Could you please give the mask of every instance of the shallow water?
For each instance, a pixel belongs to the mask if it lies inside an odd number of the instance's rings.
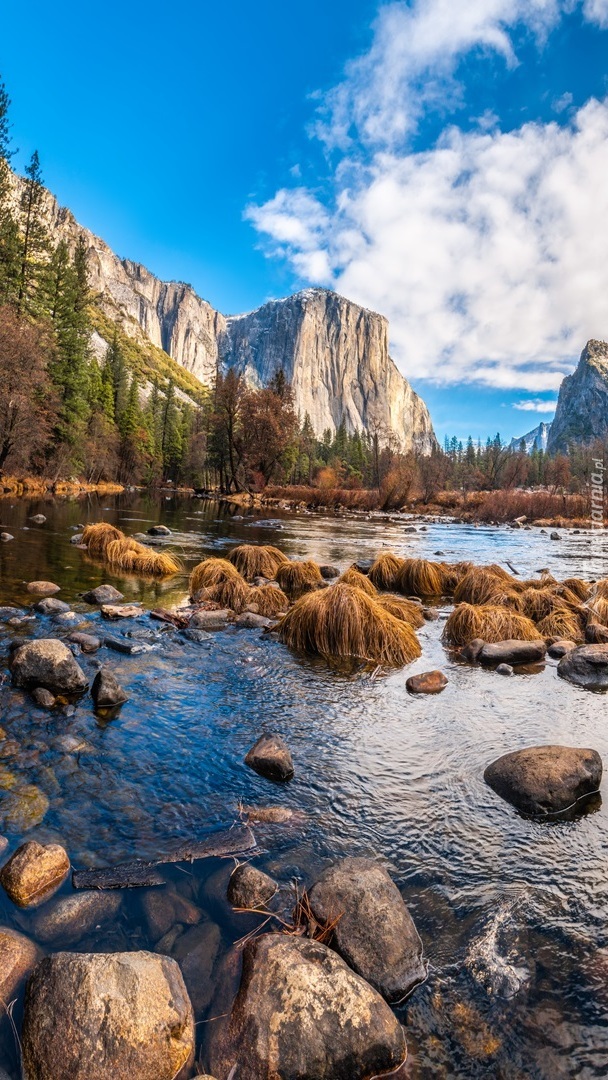
[[[337,675],[253,631],[228,629],[201,646],[146,616],[108,625],[78,595],[105,580],[148,608],[175,603],[186,595],[186,575],[163,584],[147,584],[112,575],[69,542],[78,524],[103,518],[134,534],[162,521],[174,531],[169,543],[190,567],[204,555],[224,553],[235,541],[274,543],[292,557],[310,557],[345,568],[356,558],[370,557],[383,548],[405,555],[511,563],[525,577],[546,566],[558,577],[607,575],[608,557],[598,534],[562,532],[558,542],[539,531],[428,524],[407,532],[403,519],[231,512],[195,500],[126,494],[111,500],[0,502],[0,524],[16,538],[0,546],[0,603],[29,607],[36,601],[23,587],[32,578],[54,580],[88,629],[117,637],[133,631],[151,630],[151,651],[130,658],[105,647],[93,657],[78,657],[90,678],[101,661],[111,664],[130,697],[117,718],[106,723],[95,718],[90,697],[49,715],[6,681],[2,688],[0,759],[0,829],[14,847],[24,838],[61,841],[77,867],[110,865],[133,857],[160,857],[175,842],[236,821],[239,804],[286,806],[299,812],[296,825],[255,829],[261,849],[254,862],[286,883],[310,885],[323,865],[344,854],[380,855],[399,884],[422,936],[430,965],[428,979],[398,1012],[408,1031],[411,1077],[561,1078],[605,1076],[608,1072],[608,803],[574,822],[542,825],[523,819],[483,783],[483,768],[501,753],[543,741],[595,747],[608,761],[607,699],[558,680],[553,660],[538,672],[508,678],[458,662],[440,643],[446,608],[420,631],[423,657],[402,671],[383,677]],[[199,1021],[225,1012],[236,975],[226,976],[223,960],[230,944],[251,928],[251,917],[232,914],[223,900],[231,861],[210,860],[168,870],[167,878],[221,928],[221,944],[213,967],[214,1001],[201,991]],[[119,917],[70,947],[100,949],[153,947],[136,889],[125,895]],[[292,749],[297,777],[287,786],[274,785],[245,768],[242,758],[263,729],[283,734]],[[16,628],[0,623],[0,661],[6,674],[9,643],[17,638],[69,634],[50,618],[39,617]],[[437,667],[444,669],[450,682],[439,697],[411,697],[404,688],[407,675]],[[19,1077],[14,1037],[6,1020],[0,1028],[0,1065]],[[19,913],[2,893],[0,920],[34,934],[32,916]],[[202,1050],[214,1025],[200,1024]],[[48,521],[37,527],[28,518],[41,511]]]

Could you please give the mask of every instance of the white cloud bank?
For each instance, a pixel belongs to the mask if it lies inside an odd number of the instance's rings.
[[[446,384],[472,381],[498,388],[518,388],[536,393],[556,389],[588,337],[608,337],[608,182],[608,101],[591,101],[563,123],[530,123],[510,133],[483,126],[467,134],[448,126],[436,146],[423,153],[411,153],[406,144],[424,109],[440,107],[442,94],[460,92],[453,79],[458,59],[475,47],[490,51],[515,64],[508,28],[525,21],[535,35],[546,34],[568,4],[563,0],[470,0],[463,6],[448,0],[418,0],[413,5],[391,4],[381,10],[371,51],[349,67],[345,81],[327,97],[320,133],[327,144],[340,148],[331,205],[304,187],[283,189],[263,205],[250,207],[246,214],[266,240],[268,252],[287,259],[302,282],[329,286],[389,317],[392,353],[405,374]],[[584,14],[599,25],[608,26],[608,0],[586,0]]]
[[[517,410],[534,412],[539,413],[554,413],[557,406],[557,400],[550,401],[539,399],[529,399],[513,403],[513,408]]]

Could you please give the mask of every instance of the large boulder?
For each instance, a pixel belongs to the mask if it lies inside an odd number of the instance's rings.
[[[42,954],[38,946],[23,935],[7,927],[0,927],[0,999],[5,1005],[9,1004],[22,984],[41,958]]]
[[[47,900],[58,890],[69,874],[70,860],[64,848],[57,844],[44,845],[34,841],[29,841],[19,847],[4,866],[0,874],[0,882],[14,904],[22,908],[38,907]]]
[[[335,924],[332,944],[348,964],[390,1002],[400,1001],[427,977],[422,944],[413,921],[398,889],[386,871],[377,863],[367,858],[346,858],[325,871],[309,893],[309,900],[314,917],[323,924]]]
[[[192,1008],[178,965],[169,957],[142,952],[99,954],[60,953],[46,958],[38,965],[27,986],[22,1037],[24,1071],[29,1080],[172,1080],[188,1074],[194,1057],[194,1022]]]
[[[488,766],[484,773],[484,780],[495,792],[522,812],[536,816],[545,816],[572,809],[578,800],[598,791],[602,776],[602,761],[599,754],[594,750],[555,745],[542,745],[530,747],[503,755]]]
[[[496,643],[485,643],[479,652],[477,658],[482,664],[489,665],[508,664],[512,665],[538,663],[545,659],[546,646],[543,640],[525,641],[510,639]]]
[[[264,734],[257,741],[247,754],[244,760],[247,765],[259,774],[269,779],[277,781],[287,781],[292,779],[294,775],[294,768],[291,753],[285,741],[279,735]]]
[[[596,690],[603,690],[608,689],[608,644],[587,644],[571,650],[558,662],[557,671],[560,676],[577,685],[586,688]]]
[[[249,943],[244,950],[241,982],[226,1029],[210,1043],[210,1067],[215,1075],[226,1078],[236,1064],[235,1080],[267,1080],[271,1077],[294,1080],[364,1080],[396,1069],[407,1057],[403,1030],[392,1011],[379,994],[354,972],[330,949],[316,941],[278,934],[266,934]]]
[[[88,680],[67,646],[57,639],[39,639],[27,643],[19,648],[13,653],[10,664],[13,682],[20,687],[42,687],[56,694],[72,694],[84,692],[88,687]]]

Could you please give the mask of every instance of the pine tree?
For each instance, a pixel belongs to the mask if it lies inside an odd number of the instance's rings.
[[[11,190],[10,177],[10,161],[13,154],[11,147],[9,111],[11,103],[4,83],[0,79],[0,303],[13,302],[18,294],[20,266],[20,244],[18,224],[12,211],[10,199]]]
[[[21,253],[17,305],[19,312],[26,311],[35,315],[40,311],[40,298],[37,287],[44,273],[48,248],[48,237],[42,214],[44,190],[38,152],[34,151],[25,171],[26,176],[21,201],[21,210],[23,234],[21,244]]]
[[[89,294],[85,244],[81,237],[76,247],[73,257],[70,261],[65,245],[60,245],[50,262],[55,271],[51,276],[52,285],[51,312],[57,343],[57,353],[50,371],[61,402],[56,430],[57,440],[71,448],[73,465],[77,468],[81,463],[82,442],[90,414],[91,402],[90,371],[90,325],[88,312]]]
[[[170,379],[165,392],[165,403],[163,415],[162,442],[163,461],[165,474],[168,478],[174,479],[177,471],[181,463],[183,450],[180,410],[176,401],[174,381]]]

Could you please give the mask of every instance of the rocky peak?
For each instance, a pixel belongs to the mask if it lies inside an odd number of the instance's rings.
[[[597,340],[590,340],[582,351],[578,366],[572,375],[566,377],[561,384],[555,418],[551,426],[548,443],[548,453],[567,452],[570,444],[584,445],[608,437],[608,343]]]

